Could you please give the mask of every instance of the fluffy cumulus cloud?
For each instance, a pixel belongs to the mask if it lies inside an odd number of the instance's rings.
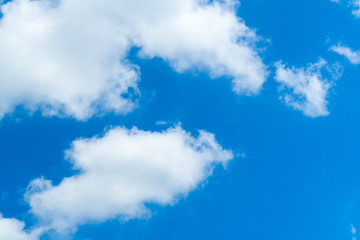
[[[352,64],[355,65],[360,64],[360,51],[355,51],[348,47],[341,44],[338,44],[331,47],[330,50],[343,56]]]
[[[24,230],[25,224],[22,222],[16,219],[10,218],[4,218],[0,213],[0,240],[35,240],[39,238],[39,231],[28,232]]]
[[[121,96],[129,92],[129,88],[136,88],[136,83],[138,78],[136,69],[124,61],[129,44],[127,39],[120,34],[116,34],[116,31],[122,31],[109,19],[103,18],[96,13],[95,8],[92,4],[79,5],[73,1],[64,1],[55,6],[55,1],[42,0],[38,1],[16,0],[2,6],[3,17],[0,24],[0,116],[12,111],[15,106],[23,104],[32,109],[40,106],[46,115],[60,114],[73,116],[80,119],[85,119],[94,113],[97,108],[119,112],[128,112],[132,107],[132,102]]]
[[[327,99],[329,90],[333,83],[333,81],[340,77],[342,69],[340,65],[336,64],[329,66],[325,60],[321,59],[317,63],[308,65],[307,68],[288,67],[281,62],[276,63],[276,71],[275,80],[281,84],[280,89],[281,95],[280,99],[284,101],[289,106],[295,109],[303,112],[306,116],[313,117],[325,116],[329,114],[327,107],[328,101]],[[325,79],[320,71],[324,68],[331,76],[332,80]]]
[[[233,79],[233,88],[236,93],[253,94],[259,91],[267,76],[266,68],[258,55],[255,44],[259,40],[254,31],[250,29],[236,15],[235,8],[238,2],[234,0],[221,1],[189,0],[178,1],[174,0],[136,0],[132,1],[120,0],[93,1],[51,0],[14,0],[0,7],[3,16],[0,20],[0,118],[13,111],[16,106],[22,105],[31,110],[41,109],[45,115],[54,115],[71,116],[81,120],[96,114],[112,111],[118,113],[130,112],[136,105],[134,98],[138,92],[139,69],[127,60],[130,48],[139,47],[139,57],[148,58],[159,57],[165,60],[178,72],[193,70],[207,71],[211,77],[227,76]]]
[[[44,226],[60,232],[76,229],[80,224],[101,222],[111,219],[126,219],[149,217],[151,213],[146,204],[168,205],[176,203],[178,199],[185,196],[191,191],[197,188],[210,175],[217,164],[224,165],[233,158],[233,152],[223,149],[217,142],[213,134],[201,130],[198,137],[194,137],[180,127],[174,127],[162,132],[156,132],[142,131],[135,128],[127,129],[118,127],[110,130],[103,135],[87,139],[75,140],[66,155],[78,171],[76,175],[63,179],[59,185],[54,186],[51,181],[40,178],[31,182],[26,197],[30,205],[32,214],[37,217]]]

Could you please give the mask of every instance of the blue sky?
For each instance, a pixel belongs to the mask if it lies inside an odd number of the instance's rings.
[[[57,239],[95,240],[106,239],[271,239],[282,240],[312,239],[349,240],[358,238],[356,230],[360,225],[360,152],[358,147],[360,114],[359,108],[360,48],[359,24],[355,2],[322,0],[316,1],[298,1],[242,0],[240,5],[233,6],[237,1],[215,1],[196,6],[202,11],[188,13],[180,1],[155,1],[146,6],[146,1],[137,0],[134,5],[121,1],[120,5],[94,0],[95,9],[65,0],[59,2],[15,0],[4,6],[0,27],[0,87],[0,99],[4,106],[0,105],[0,239],[28,240]],[[120,35],[131,42],[114,41],[111,34],[118,23],[122,26]],[[143,23],[141,17],[154,14],[148,11],[154,11],[170,24],[163,26],[153,16]],[[207,13],[219,26],[200,21],[198,28],[192,26]],[[246,26],[237,17],[243,19],[251,33],[236,32],[233,27]],[[216,39],[221,34],[237,34],[238,39]],[[128,189],[118,196],[112,191],[118,187]],[[118,11],[121,21],[109,10],[109,6]],[[206,131],[203,138],[199,137],[198,129]],[[122,203],[133,191],[138,194]],[[74,20],[81,22],[73,28],[69,27]],[[78,62],[85,56],[89,56],[90,61]],[[78,34],[77,28],[84,29],[84,35]],[[45,56],[55,61],[48,65]],[[113,181],[102,180],[111,174]],[[213,9],[220,9],[227,14],[220,14]],[[113,74],[121,87],[114,84]],[[165,13],[173,12],[174,20]],[[158,159],[167,159],[165,163],[158,163]],[[241,90],[236,90],[236,84],[241,84]],[[85,179],[82,186],[77,179]],[[121,97],[105,98],[114,94]],[[71,183],[64,184],[64,177]],[[79,191],[71,191],[73,185]],[[194,0],[183,1],[196,4]],[[156,181],[163,176],[165,181]],[[97,31],[99,26],[106,30]],[[215,139],[206,133],[214,134]]]

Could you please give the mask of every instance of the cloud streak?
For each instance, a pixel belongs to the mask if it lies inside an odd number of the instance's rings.
[[[360,64],[360,51],[355,51],[350,48],[339,43],[340,44],[335,45],[330,48],[330,50],[346,58],[351,64],[356,65]]]

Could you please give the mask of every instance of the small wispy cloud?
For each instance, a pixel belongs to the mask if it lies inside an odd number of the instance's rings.
[[[348,6],[349,7],[352,9],[352,13],[355,17],[359,18],[360,16],[360,0],[345,0],[347,1],[341,0],[343,1],[339,0],[329,0],[332,2],[338,3],[345,2]]]
[[[338,43],[338,44],[331,47],[330,50],[346,58],[351,64],[356,65],[360,64],[360,51],[356,51],[340,43]]]
[[[328,101],[329,90],[332,86],[334,81],[338,79],[342,74],[342,66],[338,64],[329,65],[324,59],[320,59],[317,63],[309,64],[306,68],[288,67],[280,61],[275,64],[276,68],[275,80],[281,84],[280,88],[280,99],[287,105],[295,109],[303,112],[305,116],[314,117],[325,116],[329,114],[327,107]],[[330,81],[321,74],[321,69],[325,69],[331,77]]]
[[[357,230],[353,224],[352,222],[351,224],[351,230],[352,236],[353,234],[352,240],[356,240],[356,236]]]
[[[352,12],[356,17],[360,17],[360,0],[352,0],[354,1],[350,1],[350,6],[351,4],[354,8],[352,11]]]

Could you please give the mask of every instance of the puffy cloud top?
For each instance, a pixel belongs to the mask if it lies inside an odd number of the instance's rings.
[[[51,182],[42,178],[34,180],[29,186],[29,190],[26,197],[31,207],[31,212],[36,216],[47,226],[60,232],[75,228],[79,225],[90,222],[100,222],[115,218],[128,219],[148,216],[151,212],[145,205],[151,203],[163,205],[174,204],[180,196],[185,196],[200,185],[211,173],[216,164],[225,164],[234,157],[232,152],[224,149],[216,142],[214,135],[204,131],[200,131],[199,136],[195,138],[181,128],[177,127],[161,132],[149,132],[136,129],[115,128],[109,131],[105,135],[87,139],[81,139],[73,142],[71,149],[67,151],[67,156],[79,173],[62,181],[59,185],[53,186]]]

